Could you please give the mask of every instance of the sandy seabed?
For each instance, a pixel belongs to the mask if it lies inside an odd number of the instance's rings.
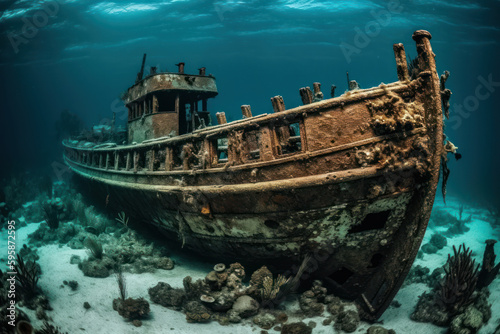
[[[125,273],[128,296],[134,298],[143,297],[150,302],[150,317],[142,321],[142,327],[134,327],[131,322],[123,319],[112,307],[112,301],[120,296],[114,274],[107,278],[93,278],[84,276],[77,264],[70,264],[71,255],[78,255],[83,259],[88,256],[86,250],[75,250],[66,246],[49,245],[38,248],[39,262],[42,269],[39,285],[49,299],[53,310],[46,313],[62,331],[70,334],[85,333],[99,334],[103,333],[213,333],[230,334],[261,333],[261,329],[249,320],[244,320],[240,323],[221,326],[216,320],[209,323],[187,323],[182,312],[172,310],[151,302],[148,293],[148,289],[155,286],[159,281],[166,282],[173,287],[182,287],[182,281],[185,276],[191,276],[194,280],[205,277],[214,265],[182,257],[174,258],[176,265],[173,270],[158,270],[154,273],[131,274]],[[452,247],[464,243],[473,250],[473,255],[477,262],[481,263],[486,239],[498,239],[500,235],[500,227],[493,228],[487,220],[488,211],[466,205],[464,212],[465,216],[472,215],[472,221],[466,225],[471,229],[464,234],[449,238],[446,246],[434,254],[425,254],[423,259],[417,259],[414,264],[428,267],[431,272],[445,263],[448,254],[453,252]],[[418,283],[404,286],[394,298],[402,305],[397,308],[389,307],[380,319],[384,328],[394,330],[398,333],[424,334],[437,333],[446,333],[446,329],[431,324],[414,322],[409,317],[422,293],[431,290],[425,284]],[[491,294],[488,301],[492,304],[492,317],[486,325],[481,328],[479,334],[489,334],[494,332],[500,320],[500,280],[498,277],[489,287]],[[301,320],[307,324],[311,321],[317,323],[312,334],[329,333],[337,333],[331,324],[327,326],[322,325],[323,317],[299,319],[289,315],[288,323]],[[460,201],[448,197],[446,207],[441,198],[437,197],[434,209],[444,209],[458,217]],[[27,242],[28,235],[36,230],[40,223],[31,223],[16,231],[16,243],[19,247]],[[0,261],[5,265],[7,253],[6,246],[7,232],[3,230],[0,239],[3,251],[0,255]],[[428,242],[432,234],[444,232],[446,228],[431,225],[428,229],[422,244]],[[41,328],[43,322],[37,319],[34,311],[25,308],[21,308],[30,318],[35,328]],[[62,282],[73,280],[78,281],[78,289],[74,292]],[[298,301],[284,303],[287,310],[298,310]],[[364,333],[371,324],[363,322],[354,333]],[[496,254],[500,254],[500,242],[495,247]],[[91,308],[87,310],[83,306],[84,302],[90,303]],[[271,328],[268,333],[279,333]]]

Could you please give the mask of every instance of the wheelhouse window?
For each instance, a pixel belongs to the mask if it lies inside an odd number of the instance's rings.
[[[252,131],[249,131],[245,133],[245,140],[247,144],[248,149],[247,158],[249,160],[259,160],[260,158],[260,151],[261,135],[260,131],[256,130]]]
[[[277,141],[277,150],[279,155],[284,155],[296,153],[302,151],[302,146],[301,131],[300,122],[295,122],[287,125],[280,126],[275,128],[276,135]]]
[[[223,136],[221,137],[214,138],[211,140],[212,152],[212,165],[222,164],[223,163],[227,163],[228,161],[228,140],[227,136]]]

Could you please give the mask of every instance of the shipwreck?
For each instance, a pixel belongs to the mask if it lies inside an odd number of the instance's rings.
[[[367,89],[352,89],[340,96],[324,99],[319,84],[299,90],[304,105],[287,109],[281,96],[271,98],[274,113],[253,116],[249,105],[242,105],[243,119],[227,123],[224,113],[217,113],[217,125],[212,125],[207,100],[218,95],[215,79],[202,68],[197,75],[185,74],[183,63],[178,64],[178,72],[157,73],[155,68],[143,78],[144,62],[135,82],[122,97],[129,112],[126,144],[91,144],[76,140],[65,140],[64,162],[94,191],[94,196],[139,221],[156,225],[166,236],[180,240],[184,247],[217,259],[236,259],[243,263],[251,262],[286,267],[301,263],[307,254],[315,263],[317,276],[322,278],[338,296],[355,301],[360,308],[365,319],[377,319],[389,305],[400,287],[416,256],[428,223],[439,177],[441,159],[446,153],[443,141],[442,91],[428,32],[419,29],[413,35],[419,58],[410,74],[403,44],[394,45],[398,81]]]

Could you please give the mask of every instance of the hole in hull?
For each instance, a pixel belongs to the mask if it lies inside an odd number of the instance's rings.
[[[329,277],[337,283],[341,285],[342,285],[355,273],[350,270],[344,267],[341,268],[330,275]]]
[[[363,220],[360,224],[351,227],[348,233],[357,233],[367,231],[380,229],[384,228],[390,213],[390,210],[383,211],[374,213],[369,213]]]
[[[279,227],[279,223],[273,220],[266,220],[264,223],[266,227],[273,229],[277,229]]]
[[[382,264],[383,256],[382,254],[378,253],[377,253],[373,255],[370,261],[370,266],[367,268],[375,268]]]

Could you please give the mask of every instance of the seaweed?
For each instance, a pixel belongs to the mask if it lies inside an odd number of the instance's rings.
[[[59,227],[59,216],[57,207],[53,205],[46,203],[43,206],[44,216],[45,220],[52,231]]]
[[[37,266],[36,261],[26,261],[17,253],[17,261],[14,265],[14,270],[17,274],[16,273],[16,278],[18,285],[19,290],[26,299],[30,299],[41,293],[37,285],[40,276],[40,272]]]
[[[91,255],[97,259],[102,259],[103,255],[103,249],[102,244],[95,240],[94,238],[89,237],[85,239],[85,246],[88,250],[90,254]]]
[[[126,285],[124,276],[122,271],[120,267],[118,267],[117,273],[117,277],[116,277],[119,289],[120,295],[121,300],[124,301],[126,298]]]
[[[118,218],[115,218],[116,222],[117,221],[126,227],[128,227],[129,217],[126,217],[125,212],[121,211],[123,212],[118,213]]]
[[[440,77],[440,90],[441,98],[446,119],[449,119],[449,112],[450,104],[449,102],[452,92],[444,86],[450,74],[450,72],[449,71],[445,71]]]
[[[450,170],[447,166],[447,159],[445,156],[441,158],[441,162],[442,180],[442,194],[444,203],[446,204],[446,200],[447,186],[448,179],[450,174]]]
[[[457,249],[453,245],[454,256],[448,255],[447,268],[445,266],[445,280],[441,284],[441,288],[437,291],[436,298],[436,303],[450,314],[456,314],[462,309],[473,301],[471,297],[476,288],[478,277],[478,273],[479,265],[476,265],[471,255],[472,251],[463,244]]]
[[[56,327],[50,324],[46,321],[45,320],[43,326],[40,330],[36,330],[35,333],[36,334],[68,334],[67,332],[65,333],[61,332],[59,328],[60,327]]]

